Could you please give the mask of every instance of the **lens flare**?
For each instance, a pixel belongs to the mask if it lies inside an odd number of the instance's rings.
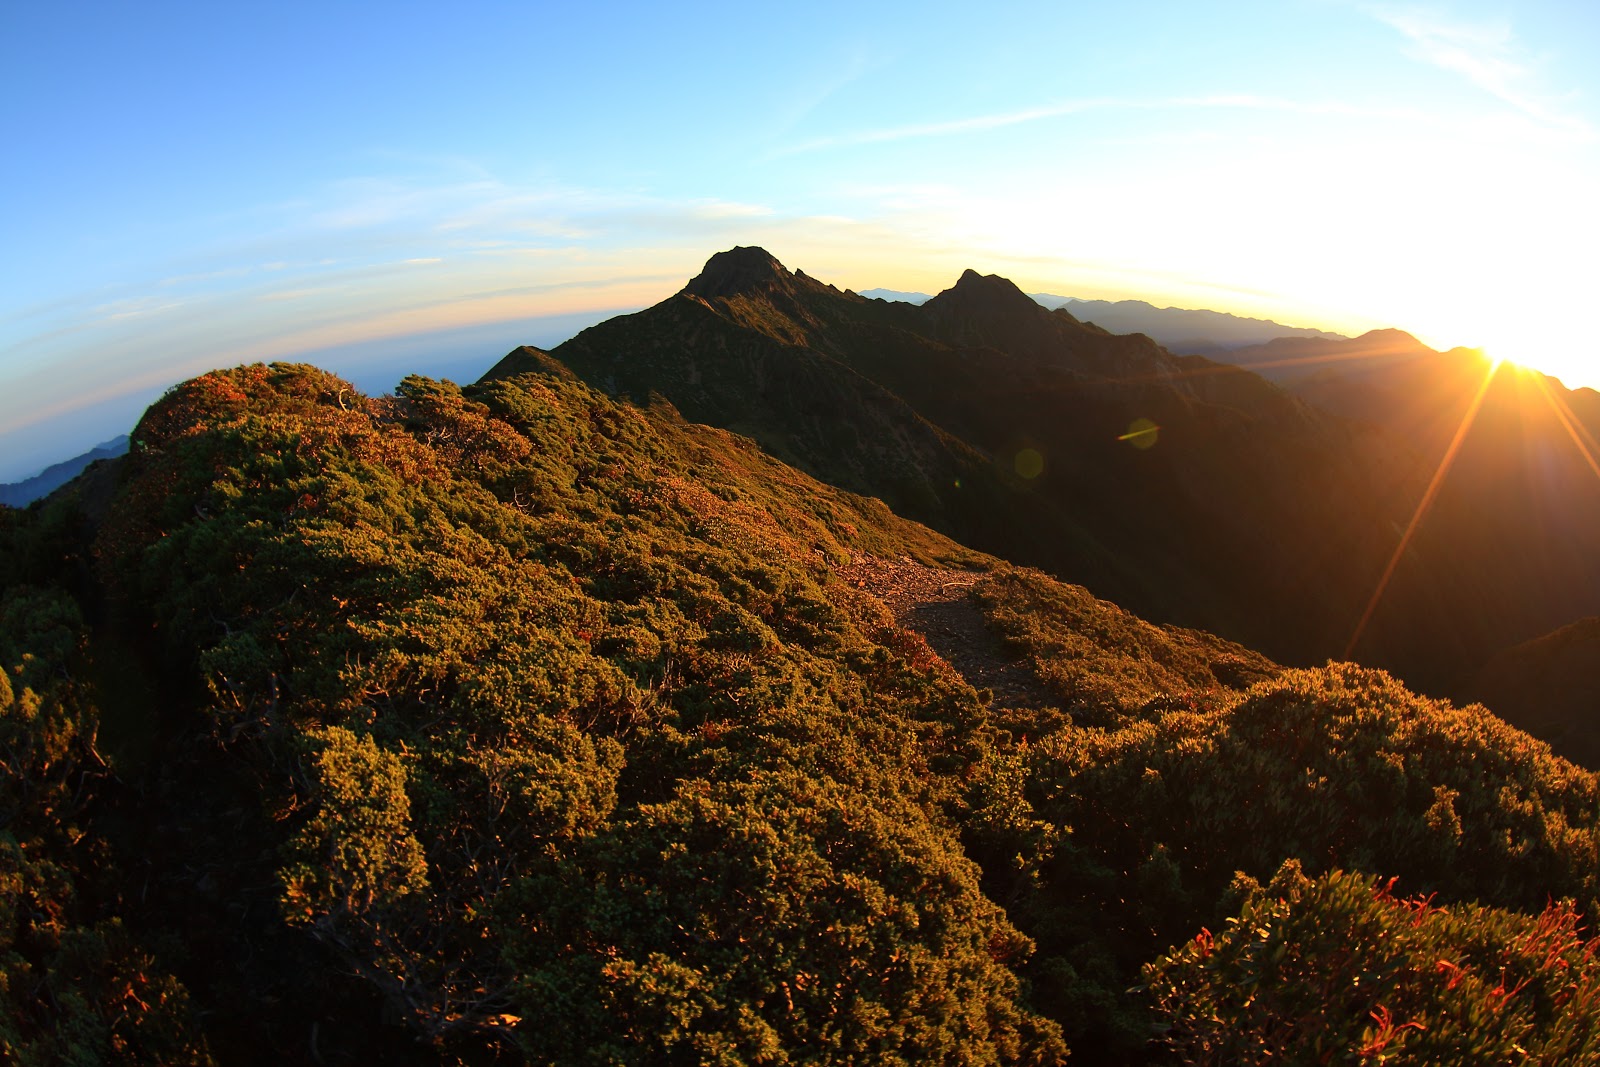
[[[1136,448],[1143,450],[1151,447],[1157,443],[1160,427],[1152,421],[1146,418],[1138,418],[1131,423],[1127,432],[1117,437],[1117,441],[1130,443]]]
[[[1014,468],[1017,474],[1024,479],[1031,480],[1038,477],[1044,470],[1044,460],[1042,456],[1037,450],[1030,448],[1025,448],[1018,452],[1014,460]]]

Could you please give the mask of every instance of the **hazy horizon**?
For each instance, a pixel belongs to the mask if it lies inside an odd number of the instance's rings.
[[[296,354],[291,361],[311,363],[342,376],[367,395],[388,393],[409,373],[449,379],[464,384],[477,379],[511,349],[524,344],[550,348],[587,327],[612,316],[639,310],[630,307],[456,327],[397,337],[378,338]],[[183,378],[107,400],[3,436],[17,442],[0,453],[0,482],[15,482],[37,474],[52,464],[84,454],[97,444],[131,431],[146,407]]]
[[[352,342],[293,354],[289,361],[310,363],[339,374],[368,396],[390,392],[405,375],[418,374],[465,383],[476,380],[507,352],[523,344],[550,349],[591,326],[612,317],[642,310],[642,306],[569,313],[471,325]],[[39,422],[0,437],[9,443],[0,462],[0,482],[13,483],[34,476],[53,464],[85,454],[98,444],[130,432],[146,407],[183,378],[75,409],[56,419]],[[1157,305],[1138,296],[1117,300],[1148,305],[1160,311],[1214,312],[1209,309]],[[931,293],[872,286],[858,292],[931,298]],[[1098,299],[1034,292],[1032,298],[1050,297],[1091,303]],[[1297,323],[1279,323],[1287,329],[1302,329]],[[1563,382],[1571,388],[1592,388]]]

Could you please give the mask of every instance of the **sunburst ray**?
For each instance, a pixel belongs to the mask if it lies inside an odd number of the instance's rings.
[[[1574,414],[1564,398],[1557,395],[1544,375],[1535,373],[1534,378],[1535,382],[1554,412],[1558,420],[1593,473],[1600,479],[1600,463],[1596,457],[1600,450],[1594,439]]]
[[[1504,364],[1496,360],[1490,366],[1439,463],[1376,587],[1345,649],[1343,658],[1349,661],[1366,630],[1402,559],[1409,548],[1423,520],[1431,509],[1439,490],[1479,412],[1497,373]]]

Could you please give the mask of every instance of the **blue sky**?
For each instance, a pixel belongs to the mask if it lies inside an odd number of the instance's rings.
[[[0,480],[13,480],[129,427],[145,404],[184,376],[249,360],[310,358],[370,389],[387,389],[407,369],[471,380],[515,342],[554,343],[605,312],[642,307],[675,292],[715,250],[762,243],[787,264],[844,287],[939,290],[967,267],[1009,275],[1029,290],[1208,307],[1350,332],[1396,324],[1437,345],[1471,344],[1554,371],[1571,385],[1600,383],[1593,301],[1600,222],[1600,13],[1592,3],[1446,3],[1420,6],[1304,0],[1265,3],[809,4],[776,12],[763,5],[79,4],[0,5]]]

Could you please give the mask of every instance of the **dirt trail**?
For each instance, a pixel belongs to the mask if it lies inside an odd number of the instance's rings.
[[[907,559],[887,560],[869,556],[856,556],[851,564],[838,569],[839,575],[852,585],[881,599],[899,625],[922,635],[931,648],[975,688],[992,690],[996,707],[1035,709],[1059,703],[1042,687],[1027,664],[1007,658],[1001,642],[985,625],[980,607],[968,595],[983,576],[980,572],[937,569]]]

